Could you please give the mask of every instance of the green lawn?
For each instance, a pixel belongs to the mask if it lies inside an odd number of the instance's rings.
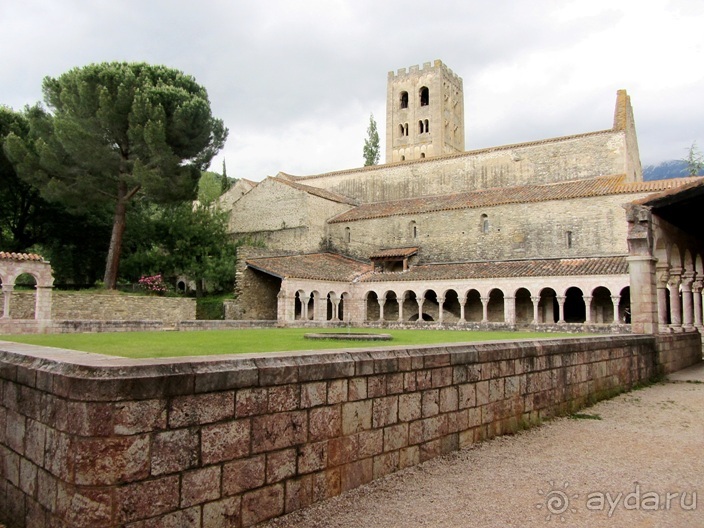
[[[80,334],[22,335],[0,336],[0,340],[10,341],[134,358],[155,358],[184,356],[303,350],[333,349],[338,348],[395,346],[514,339],[556,338],[567,336],[571,334],[548,334],[529,332],[496,332],[429,330],[368,330],[375,333],[387,333],[393,335],[393,340],[380,342],[318,340],[307,340],[302,336],[306,333],[331,331],[322,329],[276,328],[245,329],[213,331],[163,332],[136,332]],[[356,332],[366,332],[366,329],[352,329]],[[344,332],[348,331],[341,329],[335,331]]]

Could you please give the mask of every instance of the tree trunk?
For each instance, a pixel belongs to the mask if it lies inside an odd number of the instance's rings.
[[[126,206],[129,199],[127,191],[127,185],[123,182],[118,182],[118,193],[111,237],[107,259],[104,280],[104,284],[106,288],[112,290],[116,289],[116,285],[123,238],[126,225]]]

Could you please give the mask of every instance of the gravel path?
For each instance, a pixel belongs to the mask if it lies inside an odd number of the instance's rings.
[[[560,418],[530,431],[489,441],[393,474],[335,498],[261,525],[265,528],[521,527],[546,526],[594,527],[704,527],[704,364],[670,376],[670,380],[605,401],[582,412],[602,419]]]

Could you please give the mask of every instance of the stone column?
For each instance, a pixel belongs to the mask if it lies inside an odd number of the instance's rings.
[[[532,296],[531,295],[531,299],[533,306],[533,320],[532,324],[539,324],[539,307],[540,297]]]
[[[488,322],[488,307],[489,297],[481,297],[480,299],[482,303],[483,313],[481,322],[485,323]]]
[[[461,299],[460,304],[460,318],[459,322],[462,323],[462,322],[466,322],[465,311],[465,307],[467,299],[466,295]]]
[[[445,301],[445,297],[440,297],[436,300],[438,301],[438,305],[439,315],[438,314],[439,323],[443,323],[444,316],[443,311],[443,305]]]
[[[675,331],[680,331],[682,328],[682,304],[679,290],[681,283],[681,269],[670,269],[670,278],[668,282],[669,286],[671,321],[671,328]]]
[[[289,302],[285,291],[282,287],[277,295],[277,322],[284,322],[288,321],[289,305],[293,306],[293,303]]]
[[[660,333],[667,333],[671,331],[668,325],[668,308],[667,304],[669,293],[667,285],[669,278],[669,266],[665,262],[665,266],[660,266],[656,267],[657,308],[658,324],[658,329]]]
[[[566,298],[565,296],[556,296],[556,297],[558,304],[558,311],[559,311],[557,324],[558,323],[565,323],[564,316],[564,305]]]
[[[504,320],[506,324],[515,325],[516,321],[516,306],[515,302],[516,300],[515,296],[504,296]]]
[[[423,321],[423,310],[424,298],[417,298],[418,312],[418,317],[417,321]]]
[[[621,299],[620,295],[616,295],[618,296],[611,296],[611,298],[613,306],[613,324],[619,324],[621,323],[621,319],[619,311],[620,298]]]
[[[379,298],[378,299],[378,303],[380,308],[379,321],[384,321],[384,309],[386,301],[386,297],[381,297]]]
[[[653,256],[653,242],[654,238],[651,209],[647,206],[636,204],[629,204],[625,206],[628,225],[628,232],[627,239],[629,254],[627,259],[629,266],[630,290],[632,317],[632,329],[634,333],[641,333],[652,334],[657,332],[658,326],[658,302],[655,278],[657,260]]]
[[[398,313],[398,320],[399,322],[403,322],[403,305],[405,301],[405,293],[398,296],[397,295]]]
[[[11,319],[11,314],[10,307],[12,294],[14,289],[14,285],[6,284],[2,284],[3,302],[4,306],[3,313],[3,318]]]
[[[694,279],[694,272],[687,270],[682,275],[682,311],[683,325],[684,329],[690,331],[694,329],[692,284]]]
[[[591,305],[593,297],[591,296],[587,296],[583,295],[583,299],[585,306],[585,323],[583,324],[589,324],[592,322],[591,311]]]
[[[339,299],[334,299],[330,299],[332,306],[332,315],[331,320],[334,321],[339,321]]]
[[[701,279],[693,280],[692,286],[693,296],[694,326],[701,331],[702,327],[702,292],[703,282]]]

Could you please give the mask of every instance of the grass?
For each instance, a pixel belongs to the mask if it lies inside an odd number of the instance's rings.
[[[572,419],[577,419],[598,420],[602,420],[601,416],[598,414],[578,413],[574,413],[569,416]]]
[[[213,331],[167,332],[137,332],[82,334],[18,335],[0,336],[2,340],[134,358],[153,358],[284,351],[415,345],[485,341],[567,337],[571,334],[547,334],[531,332],[492,332],[437,330],[385,330],[376,332],[392,334],[394,340],[383,342],[321,340],[317,341],[304,339],[303,334],[330,331],[322,329],[280,328],[245,329]],[[367,332],[362,329],[339,329],[338,332]]]

